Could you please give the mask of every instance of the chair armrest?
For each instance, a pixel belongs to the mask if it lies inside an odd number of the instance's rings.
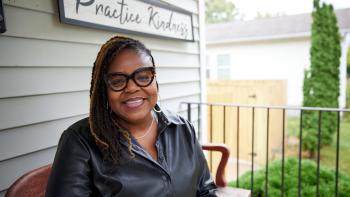
[[[222,155],[218,167],[216,174],[216,182],[217,186],[222,187],[226,187],[227,183],[227,182],[224,175],[224,171],[228,161],[230,153],[229,148],[224,144],[214,144],[210,143],[208,144],[203,144],[202,147],[203,150],[212,151],[217,151],[221,152]]]
[[[43,197],[45,196],[45,192],[48,180],[51,170],[51,164],[49,164],[42,167],[38,168],[26,173],[16,180],[8,189],[5,195],[5,197],[37,197]]]

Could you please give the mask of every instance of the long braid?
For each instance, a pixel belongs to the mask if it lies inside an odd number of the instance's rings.
[[[90,132],[96,144],[100,150],[104,158],[112,161],[118,164],[121,157],[121,148],[120,139],[123,138],[128,142],[128,151],[130,156],[134,158],[134,154],[132,151],[131,137],[129,132],[118,124],[118,118],[112,113],[108,104],[107,91],[107,87],[104,81],[104,76],[107,72],[108,66],[118,53],[127,48],[144,51],[150,58],[154,67],[154,61],[150,51],[140,42],[136,40],[127,37],[115,36],[110,39],[103,45],[98,53],[92,70],[92,74],[90,92],[90,111],[89,116]]]

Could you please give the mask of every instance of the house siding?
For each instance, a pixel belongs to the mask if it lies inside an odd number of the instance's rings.
[[[14,1],[3,0],[7,28],[7,32],[0,34],[0,153],[0,197],[4,195],[8,187],[21,175],[33,169],[52,162],[53,160],[59,138],[64,129],[76,121],[87,116],[89,108],[89,91],[92,66],[101,45],[108,39],[117,33],[101,30],[63,24],[59,22],[57,0],[18,0]],[[185,106],[180,107],[180,101],[201,101],[201,78],[200,60],[199,21],[198,0],[166,0],[165,2],[192,12],[195,42],[190,42],[140,36],[128,35],[143,42],[152,52],[156,62],[160,92],[161,106],[178,112],[186,117]],[[197,111],[194,107],[192,111],[192,119],[197,120]]]

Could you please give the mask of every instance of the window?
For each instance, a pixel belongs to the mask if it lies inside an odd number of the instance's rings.
[[[206,55],[206,78],[208,79],[212,76],[211,72],[210,57],[209,55]]]
[[[219,54],[217,57],[217,63],[218,67],[223,66],[229,66],[230,64],[230,55],[228,54]]]
[[[210,79],[211,74],[210,73],[210,69],[207,68],[206,71],[206,78],[209,79]]]
[[[225,80],[230,79],[230,55],[228,54],[221,54],[217,55],[217,79],[220,79]]]

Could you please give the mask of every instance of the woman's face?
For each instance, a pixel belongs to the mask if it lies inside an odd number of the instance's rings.
[[[111,108],[116,115],[128,124],[136,123],[147,120],[150,116],[150,112],[156,104],[157,100],[157,91],[156,80],[154,79],[150,85],[146,87],[139,87],[132,79],[128,79],[127,85],[125,89],[117,92],[108,87],[107,90],[108,101]],[[132,74],[136,70],[143,67],[153,67],[151,60],[143,55],[137,54],[135,50],[131,49],[126,49],[117,54],[117,55],[111,63],[108,68],[108,74],[115,73],[120,73],[128,75]]]

